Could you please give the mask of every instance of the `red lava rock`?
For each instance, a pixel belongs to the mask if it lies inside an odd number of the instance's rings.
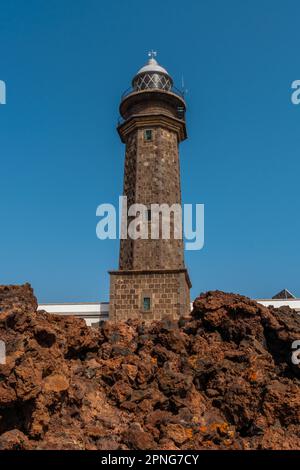
[[[300,339],[300,315],[288,308],[266,308],[243,296],[216,291],[202,294],[195,300],[192,316],[175,321],[167,317],[160,321],[145,323],[134,320],[119,324],[107,322],[99,329],[90,328],[80,319],[37,312],[37,303],[30,285],[20,286],[0,286],[0,340],[5,341],[7,354],[6,364],[0,365],[0,449],[86,449],[90,450],[143,449],[170,450],[215,449],[300,449],[300,366],[291,363],[293,341]]]
[[[152,449],[156,449],[157,445],[154,440],[151,434],[144,431],[140,423],[132,423],[129,427],[124,436],[124,439],[131,449],[142,450]]]
[[[26,435],[23,434],[20,430],[16,429],[14,429],[6,432],[0,435],[0,450],[19,450],[30,449],[31,447],[30,443]]]

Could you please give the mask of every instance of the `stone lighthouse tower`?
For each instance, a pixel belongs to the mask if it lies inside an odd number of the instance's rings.
[[[185,102],[182,93],[173,88],[173,80],[168,73],[154,58],[156,54],[152,52],[148,63],[137,72],[132,81],[132,88],[123,95],[120,106],[121,122],[117,128],[122,142],[126,145],[123,195],[127,197],[127,208],[134,204],[143,204],[146,209],[145,223],[149,229],[147,238],[143,237],[134,239],[128,236],[120,241],[119,271],[110,271],[111,280],[110,287],[110,319],[118,321],[134,318],[146,320],[159,319],[168,314],[176,318],[190,313],[190,281],[184,262],[184,250],[182,236],[174,235],[174,225],[178,224],[173,211],[170,211],[170,237],[163,236],[162,227],[167,214],[162,212],[159,215],[159,235],[153,236],[152,228],[155,224],[152,211],[153,205],[172,208],[181,204],[179,152],[178,148],[181,141],[186,139]],[[128,228],[133,216],[123,210],[123,218]]]

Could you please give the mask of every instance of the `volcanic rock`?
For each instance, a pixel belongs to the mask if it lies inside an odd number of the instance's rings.
[[[292,363],[292,342],[300,339],[300,315],[288,308],[266,308],[243,296],[216,291],[202,294],[195,300],[191,316],[175,321],[167,317],[160,321],[145,323],[133,320],[117,324],[108,321],[98,329],[87,327],[84,321],[76,318],[49,314],[37,310],[37,303],[30,285],[20,286],[0,286],[0,340],[5,342],[7,355],[5,364],[0,365],[0,449],[157,449],[300,449],[300,366]]]

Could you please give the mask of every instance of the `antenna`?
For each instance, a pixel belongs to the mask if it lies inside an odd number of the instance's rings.
[[[181,85],[182,89],[183,96],[184,95],[188,93],[188,90],[185,88],[184,77],[182,73]]]

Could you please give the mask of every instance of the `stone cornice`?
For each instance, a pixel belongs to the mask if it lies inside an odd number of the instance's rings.
[[[159,89],[144,89],[146,90],[133,91],[131,92],[123,98],[120,104],[120,114],[124,117],[131,105],[140,102],[151,101],[156,98],[163,102],[172,103],[175,108],[179,106],[183,107],[185,111],[186,107],[185,100],[177,94],[170,91],[163,90]]]
[[[123,143],[126,143],[127,137],[131,132],[139,128],[148,127],[164,127],[173,131],[177,133],[178,143],[187,138],[186,126],[184,121],[170,116],[162,113],[158,113],[156,114],[151,114],[143,115],[139,114],[131,116],[128,120],[118,126],[117,130]]]
[[[165,269],[135,270],[115,270],[109,271],[107,272],[111,275],[137,275],[142,274],[140,275],[159,274],[175,274],[184,273],[189,288],[193,287],[192,286],[187,269],[186,268],[182,268],[180,269]]]

